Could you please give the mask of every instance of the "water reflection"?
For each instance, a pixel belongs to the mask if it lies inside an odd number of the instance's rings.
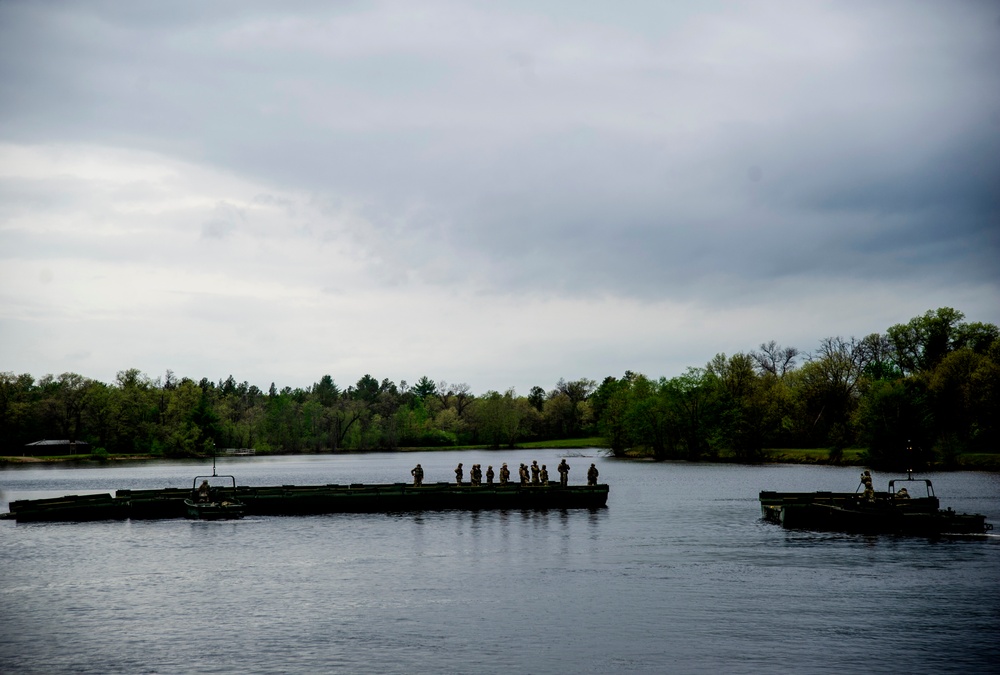
[[[0,521],[0,668],[4,672],[365,672],[408,673],[418,669],[439,672],[822,672],[857,668],[857,654],[866,654],[865,667],[896,672],[985,672],[996,668],[987,635],[1000,634],[1000,606],[987,600],[1000,579],[1000,538],[957,541],[785,531],[760,521],[757,490],[841,490],[857,481],[855,467],[734,467],[678,463],[638,464],[592,457],[612,489],[608,509],[352,514],[197,523],[182,521],[28,524]],[[254,458],[225,466],[243,484],[398,482],[420,461],[430,482],[454,469],[455,452],[354,457]],[[187,486],[202,466],[163,463],[88,471],[43,469],[0,471],[0,487],[7,500],[38,491],[56,495],[134,487]],[[994,523],[1000,521],[996,476],[988,474],[933,476],[943,504],[986,513]],[[464,464],[498,464],[495,453],[462,453]],[[527,458],[555,466],[563,453],[533,450]]]

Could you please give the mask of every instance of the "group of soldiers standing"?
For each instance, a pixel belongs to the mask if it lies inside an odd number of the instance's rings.
[[[531,466],[521,463],[519,469],[519,480],[521,485],[549,486],[550,482],[546,465],[539,466],[537,461],[532,461]],[[482,485],[483,473],[480,464],[474,464],[470,470],[470,484],[474,486]],[[564,487],[568,485],[568,476],[570,468],[564,457],[557,468],[560,478],[560,485]],[[499,485],[507,485],[510,481],[510,472],[507,463],[503,463],[499,471]],[[411,471],[415,486],[423,485],[424,471],[419,463]],[[596,485],[599,472],[593,462],[587,473],[588,485],[592,486]],[[457,485],[462,485],[464,477],[463,463],[459,463],[454,472]],[[489,465],[485,475],[487,485],[493,485],[495,476],[492,465]]]

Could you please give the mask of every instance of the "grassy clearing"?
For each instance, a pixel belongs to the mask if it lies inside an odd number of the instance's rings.
[[[958,467],[964,470],[991,471],[996,472],[1000,471],[1000,454],[994,453],[966,453],[958,456],[957,461]]]
[[[830,460],[830,449],[825,448],[783,449],[768,449],[764,450],[765,462],[774,463],[826,464],[857,465],[863,464],[864,449],[856,448],[847,448],[842,451],[841,458],[835,462]]]
[[[60,456],[56,455],[36,456],[4,456],[0,457],[0,464],[44,463],[67,462],[84,462],[91,459],[90,454],[78,454],[76,455],[64,455]]]
[[[163,458],[147,454],[109,454],[105,456],[96,456],[92,454],[31,456],[0,456],[0,465],[11,464],[61,463],[100,463],[117,460],[136,460],[159,459]]]
[[[865,465],[865,448],[852,448],[844,449],[840,460],[836,462],[830,461],[830,449],[811,449],[773,449],[765,450],[765,462],[770,463],[831,464],[835,465],[858,466]],[[957,456],[953,464],[948,465],[938,462],[933,469],[950,469],[988,471],[1000,471],[1000,453],[965,453]]]
[[[519,443],[512,448],[504,447],[496,448],[486,445],[467,445],[436,447],[409,447],[399,449],[405,452],[416,452],[470,450],[497,450],[495,451],[526,449],[558,449],[603,448],[607,447],[603,439],[599,437],[567,439]]]
[[[557,440],[518,444],[516,447],[526,449],[561,449],[590,448],[594,447],[599,448],[603,448],[607,447],[603,438],[597,437],[589,437],[591,438]]]

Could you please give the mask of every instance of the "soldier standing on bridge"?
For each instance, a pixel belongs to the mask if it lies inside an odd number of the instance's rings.
[[[492,465],[489,465],[486,473],[486,477],[487,485],[492,486],[495,474]]]
[[[568,486],[568,475],[570,468],[564,457],[557,468],[560,475],[560,485],[564,487]]]
[[[505,486],[508,482],[510,477],[510,473],[506,463],[503,463],[500,470],[499,474],[500,484]]]
[[[411,470],[411,474],[413,477],[415,486],[421,486],[424,475],[424,471],[419,463]]]
[[[463,470],[463,464],[460,462],[455,470],[456,483],[461,486],[464,473]]]
[[[537,461],[533,461],[530,468],[531,474],[531,483],[534,485],[538,485],[540,482],[540,475],[539,477],[540,470]]]
[[[594,463],[592,463],[587,473],[588,483],[589,486],[596,486],[599,473]]]

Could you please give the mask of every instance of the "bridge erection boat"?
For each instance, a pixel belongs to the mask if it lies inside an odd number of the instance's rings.
[[[994,528],[987,522],[984,515],[959,513],[950,509],[942,509],[929,479],[916,479],[909,475],[906,479],[896,479],[888,481],[888,490],[884,492],[871,490],[870,477],[866,488],[864,477],[856,492],[840,493],[819,491],[811,493],[760,491],[759,500],[763,519],[790,529],[861,533],[933,536],[953,534],[983,534]],[[924,487],[920,496],[910,495],[911,489],[916,490],[918,486]]]
[[[225,520],[238,519],[244,517],[245,505],[235,495],[237,487],[235,477],[230,475],[220,476],[215,473],[213,464],[213,476],[196,476],[193,481],[191,494],[190,498],[185,499],[186,515],[189,519],[200,520]],[[213,487],[209,480],[216,480],[220,478],[227,478],[232,480],[232,486]],[[203,479],[201,486],[197,487],[199,479]]]

